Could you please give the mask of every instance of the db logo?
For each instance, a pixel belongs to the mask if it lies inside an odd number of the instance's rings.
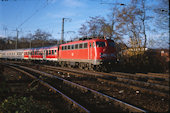
[[[74,56],[74,53],[70,54],[73,56]]]

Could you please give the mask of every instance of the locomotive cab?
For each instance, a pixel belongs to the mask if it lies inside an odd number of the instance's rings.
[[[101,69],[101,66],[103,70],[103,67],[106,67],[107,69],[112,67],[116,61],[116,52],[115,45],[114,41],[109,39],[105,40],[104,39],[102,40],[96,40],[96,61],[98,61],[97,65],[98,64]]]
[[[111,60],[114,59],[112,60],[116,59],[116,55],[115,44],[113,40],[99,40],[101,41],[96,41],[96,47],[97,55],[97,59],[107,60]]]

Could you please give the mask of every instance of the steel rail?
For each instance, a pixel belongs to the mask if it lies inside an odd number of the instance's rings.
[[[52,86],[45,82],[40,79],[39,79],[36,77],[27,72],[12,66],[9,66],[9,67],[21,72],[25,74],[34,79],[37,79],[39,82],[40,83],[46,87],[50,89],[55,93],[57,92],[58,93],[65,99],[67,100],[65,101],[68,101],[72,106],[76,108],[82,113],[86,112],[84,113],[90,113],[90,111],[85,108],[72,99],[67,96]]]
[[[114,74],[112,75],[116,74],[124,76],[129,76],[133,77],[144,78],[157,81],[165,81],[169,82],[169,78],[153,77],[148,75],[140,74],[133,74],[127,73],[117,72],[113,72],[110,74]]]
[[[48,66],[44,66],[47,67],[55,69],[58,69],[66,71],[71,71],[71,72],[75,71],[74,72],[88,75],[92,76],[92,75],[97,77],[108,78],[106,77],[110,78],[113,77],[117,77],[116,79],[120,82],[129,83],[133,85],[135,85],[142,86],[147,88],[150,87],[155,89],[156,90],[163,90],[167,92],[169,92],[169,86],[160,85],[158,84],[150,83],[142,81],[133,80],[126,78],[119,77],[115,75],[115,76],[111,74],[107,73],[97,73],[91,72],[79,71],[72,69],[65,69],[58,67]]]
[[[160,95],[158,96],[168,97],[169,95],[169,93],[160,92],[160,91],[154,89],[150,89],[138,86],[131,84],[133,85],[129,84],[127,85],[128,82],[122,81],[124,82],[120,82],[113,80],[114,81],[110,80],[111,79],[113,78],[110,78],[108,81],[108,78],[107,78],[100,77],[96,79],[101,82],[102,81],[106,82],[110,84],[114,84],[119,85],[123,87],[130,88],[136,90],[141,90],[141,91],[149,94]],[[56,70],[55,68],[55,70],[51,68],[47,68],[50,70],[63,73],[69,73],[69,75],[73,75],[76,76],[81,77],[83,76],[74,72],[61,70],[62,69],[58,69]]]
[[[91,89],[80,85],[64,79],[50,74],[36,70],[28,67],[20,66],[15,64],[11,64],[11,65],[20,67],[21,68],[33,71],[42,75],[45,76],[57,79],[63,81],[63,83],[68,84],[75,88],[80,89],[83,91],[88,92],[90,92],[100,97],[101,98],[105,99],[107,101],[111,100],[112,101],[113,101],[116,106],[118,106],[122,107],[122,109],[128,110],[130,112],[147,112],[147,111],[134,106],[122,101],[104,94]]]

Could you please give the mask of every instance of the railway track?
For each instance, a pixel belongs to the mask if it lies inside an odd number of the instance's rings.
[[[99,111],[100,112],[104,111],[111,112],[121,112],[123,111],[128,112],[126,111],[133,112],[146,112],[146,111],[134,106],[124,102],[117,99],[104,94],[91,89],[80,85],[64,79],[47,73],[33,69],[27,67],[15,65],[9,65],[11,66],[16,69],[16,70],[21,71],[26,74],[35,79],[36,79],[42,84],[50,89],[56,93],[60,93],[62,95],[66,94],[65,96],[61,96],[67,98],[68,101],[72,103],[73,106],[77,106],[76,109],[78,109],[83,112],[95,112]],[[66,97],[66,95],[69,95],[69,97]],[[76,100],[76,102],[74,101],[72,100]],[[81,105],[79,104],[77,103],[81,103]]]
[[[56,75],[60,74],[59,76],[85,86],[90,87],[101,92],[111,96],[116,97],[122,100],[127,100],[125,101],[134,105],[140,106],[148,110],[157,112],[161,110],[160,109],[158,110],[154,108],[158,105],[154,104],[154,103],[158,103],[163,105],[162,106],[167,104],[169,100],[169,94],[164,92],[157,91],[152,89],[147,89],[142,87],[130,85],[123,83],[119,82],[115,82],[116,78],[108,77],[103,77],[103,75],[99,75],[99,77],[96,73],[93,75],[83,71],[83,73],[80,72],[76,70],[76,72],[75,73],[73,68],[73,70],[65,69],[62,68],[58,69],[58,67],[44,66],[46,67],[41,66],[41,69],[39,66],[39,70],[47,70],[47,73],[52,73]],[[165,99],[166,100],[165,104],[163,101],[161,101]],[[163,106],[162,110],[163,112],[166,107],[164,108]],[[145,101],[141,101],[142,99],[146,99]],[[140,102],[136,102],[139,101],[140,99]],[[103,87],[105,88],[102,88]]]
[[[160,74],[154,74],[152,73],[148,74],[150,75],[141,73],[133,74],[127,73],[117,72],[105,73],[101,72],[95,72],[95,74],[97,73],[99,76],[99,74],[103,76],[105,75],[106,76],[111,76],[121,78],[129,79],[141,82],[147,82],[148,84],[146,84],[147,88],[148,86],[149,83],[150,87],[151,86],[155,85],[154,84],[159,86],[160,85],[165,86],[169,86],[169,77],[168,75]],[[70,70],[75,72],[78,71],[82,73],[85,71],[83,70],[77,69],[67,68],[68,69],[64,71],[68,71]],[[57,69],[67,69],[65,68],[63,68],[57,67]],[[22,63],[17,62],[13,62],[17,64],[19,63],[21,65]],[[94,73],[93,71],[88,71],[88,70],[85,72],[92,72]],[[36,64],[28,64],[31,65],[33,66],[34,65]],[[164,89],[169,89],[168,87]],[[29,65],[27,64],[23,64],[25,65]],[[50,67],[53,68],[53,66]],[[126,83],[126,80],[125,81]],[[157,87],[156,88],[157,90]]]
[[[57,67],[51,66],[45,66],[45,69],[61,72],[65,73],[74,74],[74,75],[79,76],[83,74],[83,76],[93,77],[92,76],[98,77],[102,79],[115,81],[116,82],[123,83],[127,85],[128,84],[132,86],[141,87],[141,90],[143,87],[143,91],[145,89],[154,89],[152,90],[153,94],[158,94],[160,95],[159,91],[160,92],[161,92],[165,93],[161,95],[167,96],[169,91],[169,86],[162,85],[153,83],[151,83],[143,81],[136,80],[128,78],[124,78],[124,76],[114,74],[114,75],[109,73],[93,72],[79,70],[64,68]],[[155,91],[157,92],[154,92]]]
[[[161,87],[157,89],[152,87],[148,87],[144,88],[145,87],[138,85],[138,87],[135,83],[130,85],[126,82],[116,81],[118,77],[119,78],[124,79],[125,77],[125,80],[129,79],[133,81],[145,82],[149,82],[150,83],[149,79],[146,81],[135,78],[133,78],[134,74],[129,74],[133,77],[130,78],[125,76],[125,72],[123,74],[124,76],[119,76],[123,73],[121,73],[120,72],[118,76],[114,76],[112,75],[116,73],[106,73],[96,72],[92,72],[76,69],[53,67],[55,66],[38,65],[26,64],[27,66],[40,70],[48,72],[46,73],[51,73],[54,75],[59,76],[63,78],[82,85],[96,90],[112,97],[115,97],[126,102],[136,106],[140,106],[140,108],[147,109],[145,110],[156,112],[164,112],[169,110],[169,97],[168,90],[166,92],[166,88]],[[155,81],[161,82],[159,84],[155,83],[158,87],[160,86],[158,85],[165,86],[161,83],[166,81],[165,80],[161,81],[159,79]],[[141,76],[142,75],[138,76],[141,77]]]

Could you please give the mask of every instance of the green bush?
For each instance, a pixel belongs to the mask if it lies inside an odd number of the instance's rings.
[[[44,106],[40,105],[40,104],[35,102],[32,97],[22,97],[12,96],[14,97],[9,97],[2,102],[0,106],[0,112],[5,113],[50,113],[51,111]]]

